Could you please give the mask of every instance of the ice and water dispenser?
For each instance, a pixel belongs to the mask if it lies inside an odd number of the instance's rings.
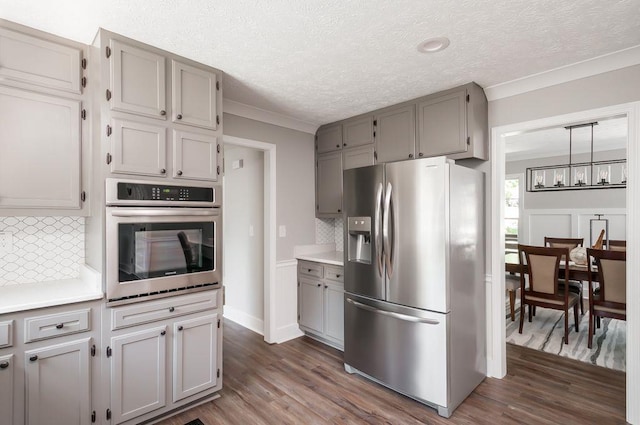
[[[348,251],[348,261],[371,264],[371,217],[348,217],[348,225],[347,229],[348,237],[347,247]]]

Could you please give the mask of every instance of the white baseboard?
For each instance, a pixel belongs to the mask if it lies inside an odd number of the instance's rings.
[[[277,329],[275,337],[275,342],[279,344],[300,337],[305,334],[300,330],[298,325],[296,323]]]
[[[224,305],[224,317],[236,323],[261,335],[264,335],[264,324],[263,320],[256,317],[250,315],[244,312],[234,308],[228,305]]]

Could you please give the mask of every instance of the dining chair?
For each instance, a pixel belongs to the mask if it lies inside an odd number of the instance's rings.
[[[596,319],[607,317],[626,321],[626,251],[599,250],[587,248],[587,254],[589,261],[589,327],[588,348],[592,348],[592,340],[595,333],[595,323]],[[594,287],[594,265],[592,261],[593,258],[599,276],[597,282],[599,286],[596,290]]]
[[[626,240],[609,240],[608,243],[608,249],[611,251],[626,251]]]
[[[564,311],[564,322],[565,328],[564,343],[568,345],[568,317],[569,309],[573,307],[575,330],[579,332],[578,315],[578,294],[569,291],[567,274],[565,273],[563,290],[560,290],[559,277],[560,261],[568,256],[569,252],[568,248],[554,248],[522,245],[518,244],[518,249],[520,262],[523,272],[520,277],[521,301],[519,333],[522,333],[524,321],[524,307],[529,305],[529,322],[532,322],[532,308],[537,307],[547,308]],[[526,284],[528,279],[528,288]]]
[[[545,246],[555,248],[568,248],[569,252],[573,249],[577,247],[582,247],[584,244],[584,238],[565,238],[545,237],[544,242]],[[581,315],[584,315],[583,286],[581,281],[569,280],[569,287],[570,291],[575,293],[579,295],[580,299],[580,309]]]
[[[515,312],[516,292],[520,287],[520,277],[518,276],[507,273],[505,276],[505,287],[509,294],[510,310],[511,321],[515,321]]]

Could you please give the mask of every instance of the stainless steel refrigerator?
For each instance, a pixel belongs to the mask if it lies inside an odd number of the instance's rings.
[[[486,376],[485,288],[484,279],[484,173],[457,165],[443,157],[436,157],[376,165],[344,171],[345,305],[345,334],[344,357],[346,372],[360,374],[437,409],[440,415],[448,417]]]

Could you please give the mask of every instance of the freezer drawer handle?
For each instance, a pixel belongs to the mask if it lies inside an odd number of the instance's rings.
[[[440,322],[436,320],[423,318],[419,318],[403,314],[382,310],[361,303],[348,298],[347,297],[347,302],[351,303],[357,307],[379,314],[395,318],[400,320],[413,322],[418,323],[432,324],[435,325],[439,324]]]

